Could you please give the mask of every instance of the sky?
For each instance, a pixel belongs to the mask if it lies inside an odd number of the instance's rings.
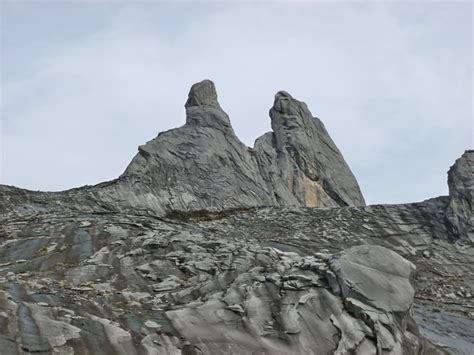
[[[369,204],[412,202],[447,194],[446,171],[465,150],[473,148],[473,4],[469,1],[410,1],[255,2],[61,1],[13,1],[1,0],[0,51],[0,183],[35,190],[56,191],[113,179],[120,175],[137,152],[138,146],[154,138],[158,133],[185,124],[184,104],[191,84],[206,78],[215,81],[221,106],[229,115],[237,135],[247,146],[253,146],[254,139],[270,130],[269,108],[277,91],[284,90],[307,104],[313,115],[321,119],[354,173]]]

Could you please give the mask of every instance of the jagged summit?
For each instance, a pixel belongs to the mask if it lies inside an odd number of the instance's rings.
[[[313,207],[327,207],[351,205],[366,205],[357,182],[341,153],[329,135],[321,120],[313,116],[305,103],[294,99],[288,92],[280,91],[276,94],[273,106],[270,110],[271,124],[273,131],[272,141],[277,152],[276,165],[281,177],[281,184],[287,184],[291,192],[297,199],[301,205]]]
[[[211,80],[206,79],[193,85],[192,86],[188,95],[188,99],[185,105],[186,108],[197,106],[208,106],[221,109],[218,100],[215,85]]]
[[[347,164],[320,121],[312,116],[305,104],[292,98],[288,93],[281,91],[276,94],[274,106],[270,111],[273,130],[257,140],[253,150],[245,146],[234,133],[228,116],[219,105],[214,83],[209,80],[204,80],[191,86],[186,105],[186,122],[184,126],[161,133],[156,138],[139,148],[139,152],[129,165],[119,181],[120,191],[132,189],[135,195],[148,197],[130,199],[130,192],[125,193],[126,201],[136,201],[136,207],[150,208],[161,214],[169,210],[222,209],[261,206],[287,206],[330,207],[365,204],[358,185]]]
[[[214,83],[209,80],[204,80],[193,85],[190,90],[187,101],[185,104],[186,112],[186,124],[191,125],[205,127],[212,127],[218,129],[222,129],[234,134],[231,125],[229,117],[222,109],[218,101],[217,94]]]
[[[291,102],[296,103],[294,98],[288,92],[281,90],[275,94],[274,104],[270,110],[270,117],[272,110],[280,111],[278,112],[291,114],[290,110],[289,110],[291,106]]]

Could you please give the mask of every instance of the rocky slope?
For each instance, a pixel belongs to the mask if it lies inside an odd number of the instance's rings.
[[[236,138],[227,115],[220,108],[213,82],[205,81],[192,86],[186,106],[187,118],[185,126],[167,131],[142,147],[122,176],[112,182],[56,193],[35,192],[0,185],[0,354],[231,354],[469,354],[474,342],[474,254],[472,242],[473,151],[467,151],[449,171],[450,195],[412,204],[366,206],[355,179],[319,119],[313,118],[305,104],[280,91],[270,112],[273,131],[257,139],[254,149],[247,148]]]

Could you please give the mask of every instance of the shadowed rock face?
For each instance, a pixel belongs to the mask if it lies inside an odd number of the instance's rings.
[[[448,179],[449,193],[451,200],[447,212],[447,218],[452,227],[453,232],[456,238],[472,244],[474,243],[474,216],[473,212],[474,204],[474,150],[467,150],[455,163],[450,169],[448,173]]]
[[[257,139],[253,150],[246,147],[236,138],[228,117],[220,107],[213,82],[205,81],[192,86],[186,105],[186,125],[162,133],[142,147],[122,176],[112,182],[55,193],[36,192],[0,185],[0,355],[31,354],[212,354],[314,354],[399,355],[470,354],[474,340],[474,287],[474,250],[472,246],[472,151],[467,151],[449,171],[450,195],[412,204],[365,206],[357,183],[320,121],[312,116],[305,104],[292,98],[288,93],[278,92],[270,113],[273,131]]]

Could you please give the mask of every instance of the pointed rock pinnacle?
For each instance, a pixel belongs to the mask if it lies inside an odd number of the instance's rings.
[[[186,108],[197,106],[207,106],[216,108],[221,109],[221,108],[218,102],[217,95],[214,83],[210,80],[206,79],[193,85],[192,86],[188,95],[188,99],[185,105]]]

